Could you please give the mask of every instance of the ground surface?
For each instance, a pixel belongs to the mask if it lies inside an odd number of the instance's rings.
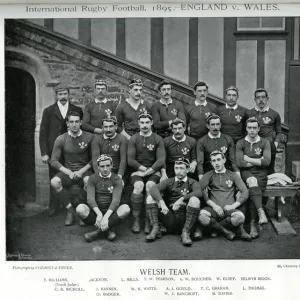
[[[181,245],[180,236],[167,235],[153,243],[146,243],[144,233],[134,234],[130,232],[130,220],[125,221],[122,225],[117,228],[117,239],[113,242],[109,242],[104,237],[92,243],[86,243],[83,236],[85,232],[92,231],[94,227],[80,227],[78,220],[74,226],[68,227],[64,226],[65,211],[52,218],[48,218],[47,211],[41,211],[33,206],[26,209],[14,209],[8,216],[7,234],[8,259],[18,259],[22,253],[23,259],[40,260],[158,260],[180,260],[227,259],[300,259],[300,226],[299,217],[293,213],[299,208],[287,205],[285,211],[285,215],[289,220],[294,219],[293,226],[298,234],[297,236],[278,236],[271,225],[267,224],[260,233],[260,237],[250,243],[238,240],[230,242],[221,237],[215,238],[206,237],[202,240],[193,243],[192,247],[188,248]]]

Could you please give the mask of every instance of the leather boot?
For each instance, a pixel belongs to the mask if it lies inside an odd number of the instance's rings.
[[[252,239],[254,239],[258,237],[259,236],[256,226],[255,220],[252,219],[250,222],[250,235]]]
[[[243,240],[247,241],[251,241],[252,239],[251,235],[246,232],[244,228],[243,224],[241,225],[237,228],[237,232],[240,238]]]
[[[97,230],[84,234],[85,239],[87,242],[91,242],[99,238],[101,231],[102,233],[101,229],[97,229]]]
[[[196,240],[200,240],[204,237],[203,236],[202,230],[199,224],[196,224],[195,230],[193,234],[193,239]]]
[[[235,235],[232,231],[228,230],[218,223],[215,219],[211,218],[210,224],[209,224],[211,228],[215,229],[221,233],[222,233],[224,237],[228,240],[232,241],[234,239]]]
[[[74,222],[75,216],[74,210],[72,206],[71,208],[69,208],[67,209],[67,213],[65,221],[65,226],[72,226]]]
[[[258,224],[260,225],[268,223],[268,220],[266,216],[265,212],[263,208],[260,208],[256,211],[258,211],[258,215],[259,219]]]
[[[161,237],[161,233],[158,221],[158,208],[156,204],[148,204],[147,207],[146,211],[152,227],[152,229],[149,235],[145,237],[147,242],[151,242],[155,240],[156,238],[160,238]]]
[[[116,234],[113,228],[109,228],[111,229],[108,229],[107,234],[107,240],[112,241],[116,238]]]
[[[183,228],[181,237],[183,245],[186,246],[190,246],[192,245],[192,241],[190,237],[190,232],[192,228],[197,220],[199,213],[199,208],[196,208],[188,206],[186,210],[185,221],[184,227]]]
[[[145,223],[144,232],[145,234],[149,234],[151,231],[150,221],[148,217],[146,215],[145,219]]]
[[[133,222],[132,227],[131,229],[133,233],[139,233],[140,231],[140,211],[134,211],[132,212],[133,214]]]

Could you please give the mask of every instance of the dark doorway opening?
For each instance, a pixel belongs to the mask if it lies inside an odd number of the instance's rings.
[[[8,205],[15,204],[23,205],[28,202],[35,201],[35,145],[34,141],[36,121],[36,105],[35,82],[33,78],[28,72],[16,68],[8,67],[5,70],[5,131],[6,179],[6,202]]]

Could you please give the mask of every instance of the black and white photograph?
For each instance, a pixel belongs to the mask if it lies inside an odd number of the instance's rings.
[[[160,260],[223,260],[300,259],[300,243],[300,102],[300,16],[252,17],[193,17],[59,18],[5,19],[5,157],[6,261]],[[196,10],[198,6],[186,5],[186,9]],[[135,5],[142,11],[144,5]]]

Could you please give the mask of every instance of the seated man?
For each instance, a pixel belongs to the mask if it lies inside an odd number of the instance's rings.
[[[134,220],[132,227],[132,231],[135,233],[140,233],[140,215],[144,205],[144,197],[143,193],[145,185],[146,187],[146,194],[149,194],[149,191],[152,186],[159,182],[161,176],[160,171],[165,162],[165,150],[163,140],[160,136],[152,132],[151,128],[153,124],[152,117],[150,114],[144,113],[139,116],[138,123],[140,127],[140,132],[132,136],[129,141],[128,148],[128,165],[132,168],[133,172],[131,175],[131,184],[135,187],[131,196],[132,212]],[[149,233],[149,225],[146,219],[145,229],[145,233]]]
[[[147,206],[147,213],[152,226],[152,230],[146,238],[148,242],[154,241],[156,237],[160,237],[160,229],[158,223],[158,217],[169,233],[181,233],[182,244],[189,247],[192,243],[190,233],[196,223],[200,209],[200,199],[202,195],[200,184],[193,179],[187,177],[187,174],[190,167],[190,163],[188,159],[184,158],[178,158],[175,162],[174,168],[175,172],[175,177],[167,179],[152,187],[149,195],[146,200]],[[158,205],[160,206],[161,212],[158,211]],[[165,194],[163,200],[161,193]]]
[[[116,237],[116,233],[111,229],[122,222],[130,213],[130,209],[128,205],[124,204],[119,207],[122,193],[122,181],[119,176],[111,172],[113,165],[111,156],[106,155],[102,155],[97,159],[98,167],[98,172],[90,176],[87,186],[87,204],[81,204],[77,206],[76,213],[83,222],[88,225],[93,225],[97,228],[96,231],[90,232],[85,234],[85,238],[87,242],[91,242],[97,239],[102,232],[107,232],[107,239],[111,241]]]
[[[67,121],[68,132],[59,136],[55,142],[50,163],[52,167],[59,171],[51,180],[51,185],[58,194],[59,199],[63,201],[64,205],[67,209],[67,216],[65,221],[65,225],[68,226],[72,225],[74,221],[74,209],[79,203],[84,201],[85,197],[82,187],[86,187],[89,175],[93,174],[91,170],[92,166],[91,146],[93,138],[93,134],[80,130],[81,121],[81,117],[80,113],[73,111],[68,114]],[[61,162],[61,158],[64,162],[63,166]],[[74,198],[78,198],[78,200],[74,202]],[[70,199],[70,192],[72,195],[72,199]]]
[[[197,165],[196,156],[196,142],[193,138],[188,136],[184,133],[186,128],[185,121],[181,119],[177,118],[172,121],[171,126],[173,135],[165,138],[164,141],[166,152],[166,166],[162,170],[162,176],[161,181],[165,179],[170,178],[175,176],[174,169],[174,164],[177,159],[181,157],[185,157],[191,162],[189,172],[192,178],[197,179],[193,177]]]
[[[244,207],[243,203],[245,203],[249,195],[247,188],[240,177],[233,172],[225,168],[225,162],[226,160],[224,154],[220,151],[215,151],[210,154],[210,160],[214,169],[205,174],[200,181],[201,187],[204,191],[208,186],[208,196],[205,191],[203,194],[204,199],[206,202],[206,206],[200,211],[199,220],[201,224],[213,230],[221,232],[227,240],[233,240],[236,234],[225,227],[230,227],[236,229],[242,240],[252,240],[249,234],[245,232],[243,225],[245,218],[243,211]],[[240,191],[240,195],[236,201],[235,197],[236,188]]]
[[[236,149],[236,154],[237,164],[241,171],[242,178],[247,184],[249,188],[250,200],[250,235],[254,238],[258,237],[258,233],[256,227],[256,218],[258,213],[259,220],[258,222],[260,225],[268,222],[266,215],[262,206],[262,190],[266,188],[267,182],[268,169],[271,159],[271,148],[269,140],[262,138],[258,135],[260,128],[260,123],[254,116],[246,121],[246,129],[249,135],[237,142]]]

